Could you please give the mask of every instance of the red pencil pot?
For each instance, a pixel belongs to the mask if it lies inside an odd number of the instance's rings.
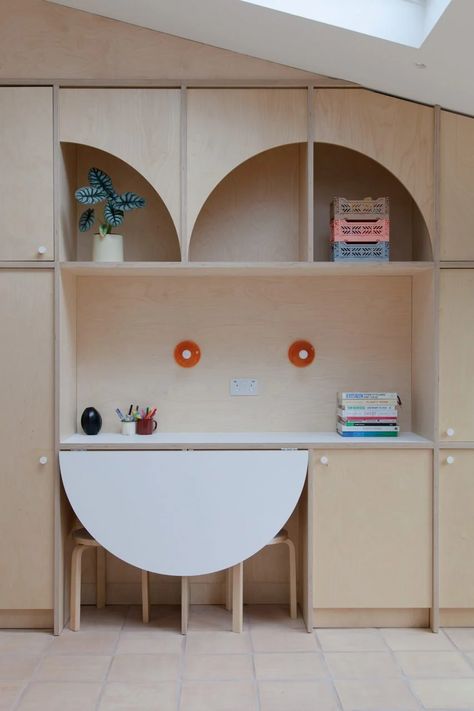
[[[153,419],[149,418],[150,419],[140,419],[136,421],[136,434],[141,435],[151,435],[157,428],[157,421]]]

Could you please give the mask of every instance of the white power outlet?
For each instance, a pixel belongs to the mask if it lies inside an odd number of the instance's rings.
[[[230,382],[230,392],[231,396],[254,396],[258,394],[258,384],[256,379],[248,378],[233,378]]]

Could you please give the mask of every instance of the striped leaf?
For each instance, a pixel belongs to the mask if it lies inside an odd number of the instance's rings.
[[[106,206],[104,210],[104,217],[108,224],[115,226],[121,225],[124,219],[124,214],[123,210],[118,209],[113,205],[109,202]]]
[[[132,192],[126,192],[114,198],[113,203],[116,208],[126,211],[129,211],[137,208],[141,208],[145,206],[145,199]]]
[[[85,232],[91,228],[95,221],[95,213],[94,208],[89,208],[84,211],[80,217],[79,224],[79,228],[80,232]]]
[[[93,205],[98,203],[102,201],[107,198],[107,194],[100,188],[87,186],[76,190],[75,195],[76,198],[79,203],[87,205]]]
[[[116,196],[110,176],[100,169],[93,167],[89,171],[88,176],[89,182],[92,187],[98,188],[102,190],[108,197],[112,197]]]

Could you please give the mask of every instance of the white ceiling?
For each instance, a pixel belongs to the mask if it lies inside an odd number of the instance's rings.
[[[427,12],[442,15],[419,48],[396,42],[353,31],[242,0],[51,0],[63,5],[256,57],[316,73],[348,80],[376,90],[474,115],[474,87],[472,71],[474,67],[474,44],[472,40],[474,25],[474,0],[452,0],[444,12],[445,0],[426,0]],[[396,0],[401,3],[420,5],[420,0]],[[376,0],[379,9],[393,0]],[[261,1],[266,5],[281,5],[281,1]],[[361,8],[364,0],[350,0]],[[411,33],[412,45],[421,42]],[[336,0],[323,0],[328,3]]]

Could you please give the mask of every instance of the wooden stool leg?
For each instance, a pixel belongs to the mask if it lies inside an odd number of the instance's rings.
[[[296,552],[294,543],[289,538],[284,542],[287,544],[289,551],[289,566],[290,588],[290,617],[294,619],[297,617],[297,595],[296,572]]]
[[[77,632],[80,628],[80,616],[81,594],[81,567],[82,555],[87,546],[76,545],[73,550],[72,554],[71,569],[70,608],[70,629]]]
[[[187,634],[189,618],[190,592],[190,583],[188,577],[182,577],[181,580],[181,632],[183,635]]]
[[[232,609],[232,569],[228,568],[226,572],[226,600],[225,604],[226,610],[231,611]]]
[[[241,633],[243,628],[243,563],[239,563],[232,568],[232,630],[237,633]]]
[[[150,617],[150,596],[149,577],[149,573],[145,570],[141,570],[141,582],[142,604],[142,619],[145,624],[149,623]]]
[[[106,604],[106,552],[104,548],[99,545],[96,549],[96,604],[97,608],[104,608]]]

